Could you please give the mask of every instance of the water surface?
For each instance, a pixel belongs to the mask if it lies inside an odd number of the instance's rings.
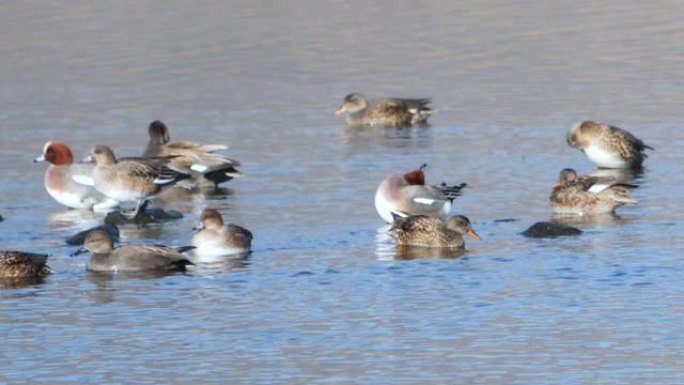
[[[27,1],[4,4],[0,22],[0,133],[1,247],[51,253],[52,276],[26,286],[6,284],[0,291],[1,383],[74,383],[415,384],[682,383],[682,284],[682,136],[680,132],[684,63],[684,10],[679,2],[467,2],[419,5],[408,1],[304,1],[296,2],[54,2]],[[32,163],[47,140],[62,140],[82,158],[94,144],[110,144],[119,155],[139,155],[145,147],[147,123],[160,118],[170,126],[172,138],[230,144],[229,155],[243,162],[246,177],[226,184],[223,192],[160,202],[185,214],[183,220],[140,228],[122,227],[122,243],[188,244],[202,208],[217,207],[228,220],[249,228],[255,234],[254,252],[248,257],[163,277],[98,276],[85,272],[86,255],[73,258],[63,239],[102,220],[102,215],[65,210],[42,189],[45,165]],[[637,205],[620,209],[620,218],[577,223],[583,236],[533,241],[519,234],[531,224],[551,217],[546,201],[559,170],[570,166],[585,174],[594,169],[581,153],[566,146],[564,136],[573,121],[592,118],[629,129],[655,148],[637,182]],[[468,215],[484,241],[468,241],[468,252],[461,258],[399,259],[372,204],[375,187],[385,176],[417,167],[428,162],[428,181],[470,184],[453,211]],[[351,130],[332,114],[346,94],[353,91],[378,96],[432,97],[436,112],[428,129]]]

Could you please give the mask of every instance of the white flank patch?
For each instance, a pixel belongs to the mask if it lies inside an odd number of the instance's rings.
[[[190,168],[191,170],[202,173],[209,169],[205,166],[200,164],[193,164]]]
[[[94,180],[92,177],[84,175],[73,175],[72,178],[75,181],[80,184],[90,186],[94,186],[95,184]]]
[[[426,198],[414,198],[413,201],[420,204],[431,205],[435,203],[436,202],[434,199]]]
[[[417,108],[411,108],[407,111],[413,115],[417,115],[419,111]]]

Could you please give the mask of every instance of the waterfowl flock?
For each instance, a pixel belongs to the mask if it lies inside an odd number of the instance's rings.
[[[96,145],[83,163],[76,163],[68,144],[48,140],[36,162],[49,162],[44,179],[45,189],[54,200],[70,209],[105,211],[119,210],[122,204],[133,202],[135,209],[120,213],[132,220],[144,211],[147,203],[165,189],[175,185],[188,189],[214,188],[241,175],[239,162],[220,153],[228,148],[225,144],[203,144],[190,141],[171,141],[168,126],[157,119],[148,126],[149,143],[140,157],[117,158],[109,145]],[[482,240],[472,227],[470,219],[463,215],[450,216],[453,200],[462,194],[467,183],[426,185],[425,171],[427,163],[417,169],[387,177],[379,183],[375,196],[375,207],[381,219],[390,224],[388,232],[400,248],[465,250],[464,234]],[[183,270],[194,263],[214,260],[232,255],[250,253],[253,235],[249,230],[234,224],[225,224],[221,212],[208,207],[203,210],[190,246],[176,247],[141,245],[128,245],[116,247],[110,234],[99,227],[86,234],[83,246],[73,254],[90,253],[87,270],[96,272],[159,271]],[[629,194],[637,186],[611,176],[589,175],[580,177],[573,169],[563,169],[548,198],[551,210],[558,215],[575,216],[613,215],[619,206],[637,203]],[[640,170],[646,157],[645,151],[654,149],[624,129],[585,120],[572,126],[567,135],[568,145],[581,151],[600,169]],[[431,112],[428,98],[411,99],[389,98],[368,100],[358,92],[346,96],[335,114],[346,114],[346,123],[350,126],[383,127],[396,128],[426,125]],[[0,277],[38,277],[49,273],[46,255],[17,251],[0,251]]]

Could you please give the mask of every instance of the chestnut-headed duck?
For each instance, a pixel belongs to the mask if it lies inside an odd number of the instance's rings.
[[[69,208],[80,209],[106,210],[118,206],[120,202],[108,198],[93,187],[80,184],[73,180],[75,174],[92,178],[93,165],[75,163],[71,149],[66,144],[49,140],[43,147],[42,155],[36,158],[33,162],[42,162],[46,161],[50,163],[45,173],[44,184],[47,191],[57,202]]]
[[[436,217],[446,216],[450,211],[453,199],[461,195],[461,190],[466,186],[465,182],[459,185],[449,186],[444,183],[438,186],[425,185],[425,176],[423,170],[428,166],[424,163],[418,170],[414,170],[402,175],[392,175],[384,179],[377,189],[375,197],[375,208],[382,219],[389,223],[394,222],[392,212],[407,215],[424,215]]]

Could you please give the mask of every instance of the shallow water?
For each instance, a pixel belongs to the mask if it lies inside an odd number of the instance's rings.
[[[51,253],[52,276],[24,286],[6,282],[0,291],[1,383],[107,383],[382,384],[681,383],[682,315],[682,184],[683,137],[680,132],[684,61],[683,6],[677,2],[466,2],[417,6],[409,1],[251,2],[26,2],[5,3],[0,18],[0,130],[1,248]],[[169,199],[158,204],[184,212],[184,219],[143,228],[121,227],[122,243],[188,244],[202,207],[217,207],[227,219],[251,229],[256,239],[252,255],[163,277],[100,276],[85,272],[86,255],[72,258],[64,239],[102,220],[102,215],[65,210],[50,198],[41,186],[45,165],[31,163],[48,139],[64,140],[81,158],[94,144],[110,144],[119,155],[139,155],[146,144],[146,125],[156,118],[169,123],[172,138],[231,144],[230,155],[243,162],[247,177],[227,183],[222,193]],[[535,222],[552,218],[546,201],[559,170],[570,166],[586,174],[594,169],[581,153],[566,146],[564,134],[573,122],[590,118],[626,128],[654,147],[634,194],[640,204],[619,209],[620,218],[576,223],[584,235],[550,240],[525,239],[519,233]],[[415,168],[427,161],[429,181],[470,184],[453,211],[469,216],[484,242],[469,240],[465,257],[403,259],[388,240],[372,204],[375,187],[386,175]],[[432,97],[436,112],[428,129],[351,130],[333,113],[345,95],[355,90],[374,96]]]

